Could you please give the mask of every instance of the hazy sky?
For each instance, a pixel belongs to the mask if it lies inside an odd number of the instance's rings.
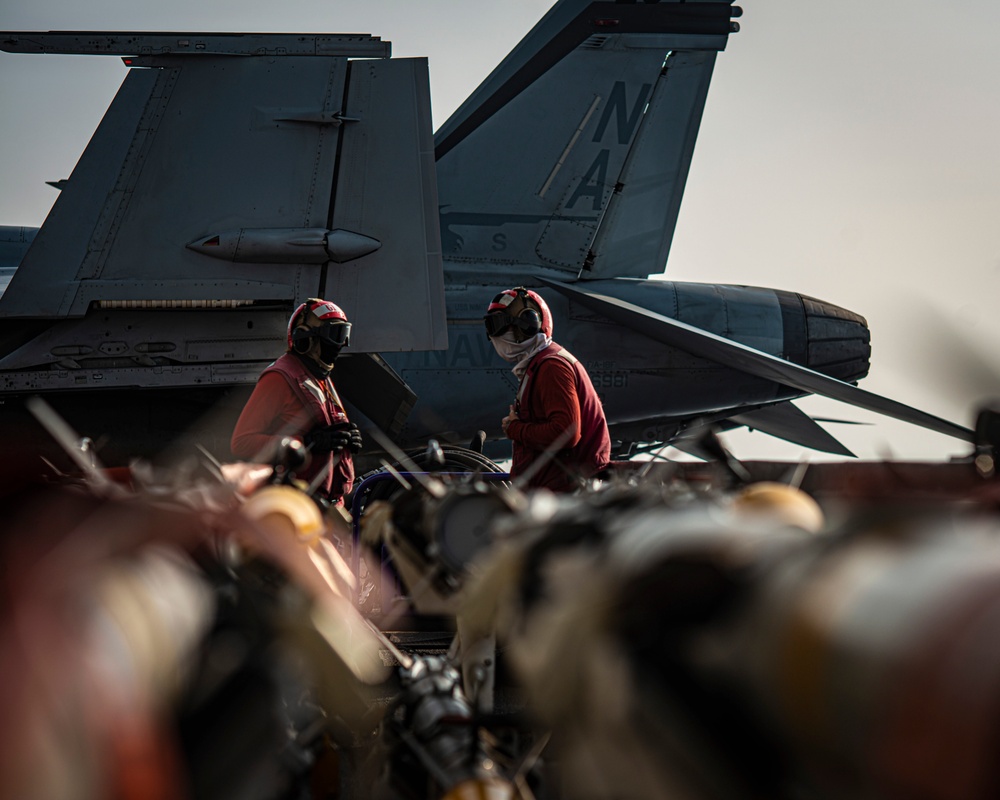
[[[863,387],[967,424],[979,399],[1000,393],[1000,358],[993,359],[1000,327],[1000,68],[995,39],[1000,28],[1000,4],[992,0],[957,0],[946,5],[925,0],[841,0],[829,4],[802,0],[746,0],[740,31],[718,60],[666,275],[677,280],[746,284],[788,289],[828,300],[865,315],[873,331],[873,368]],[[394,56],[429,56],[435,121],[437,127],[548,8],[549,0],[285,0],[260,4],[227,0],[0,0],[0,30],[114,30],[366,32],[392,41]],[[126,73],[118,58],[0,55],[0,224],[40,225],[57,194],[43,181],[67,177]],[[816,415],[875,422],[872,426],[830,426],[831,431],[862,456],[944,457],[968,450],[959,442],[824,400],[808,399],[800,405]],[[802,450],[755,433],[729,439],[739,455],[798,458]]]

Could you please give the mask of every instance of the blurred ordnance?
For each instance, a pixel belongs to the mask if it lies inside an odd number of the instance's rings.
[[[759,712],[761,721],[781,737],[791,760],[814,766],[814,776],[834,797],[925,798],[932,800],[978,800],[1000,796],[1000,770],[995,754],[1000,746],[1000,656],[995,627],[1000,611],[1000,523],[997,517],[942,510],[936,513],[897,511],[847,524],[840,535],[788,555],[765,570],[743,616],[745,631],[727,669]]]
[[[74,481],[65,486],[36,486],[16,496],[0,496],[0,580],[6,600],[0,623],[0,702],[6,710],[0,722],[0,796],[46,798],[68,797],[297,796],[303,781],[308,782],[316,750],[327,737],[350,743],[374,726],[366,687],[390,676],[380,657],[383,641],[350,604],[349,570],[335,551],[321,553],[298,540],[301,531],[315,532],[319,511],[308,497],[291,498],[291,487],[270,486],[242,507],[230,486],[214,478],[202,486],[146,486],[156,473],[147,473],[136,491],[108,493]]]
[[[485,626],[492,605],[504,654],[525,688],[529,707],[541,724],[552,728],[561,784],[572,798],[640,797],[659,798],[908,798],[985,800],[1000,795],[1000,770],[993,755],[1000,746],[1000,652],[993,627],[1000,612],[1000,520],[994,515],[941,509],[939,514],[885,508],[876,516],[852,521],[836,532],[802,535],[816,521],[807,504],[770,503],[777,516],[760,516],[752,503],[717,501],[668,506],[636,493],[565,499],[547,515],[535,508],[507,518],[496,532],[502,538],[471,588],[466,612]]]
[[[822,530],[825,524],[825,516],[818,503],[811,496],[796,488],[788,485],[770,481],[761,481],[746,485],[734,494],[731,500],[734,512],[741,518],[752,519],[759,524],[767,524],[777,527],[787,526],[796,527],[808,532],[817,533]]]
[[[204,517],[181,507],[168,508],[119,496],[114,501],[78,486],[35,488],[16,497],[0,496],[0,584],[4,590],[4,611],[0,621],[0,702],[0,796],[42,798],[73,797],[140,797],[149,786],[168,794],[184,794],[188,782],[179,763],[180,745],[173,733],[171,715],[194,670],[194,658],[215,612],[212,589],[193,559],[193,551],[212,530]]]

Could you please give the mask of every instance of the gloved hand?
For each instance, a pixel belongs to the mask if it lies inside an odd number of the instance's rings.
[[[363,447],[362,434],[355,423],[346,422],[326,427],[317,428],[307,434],[303,439],[312,452],[340,452],[347,449],[354,453],[359,453]]]
[[[352,453],[357,454],[362,450],[363,446],[362,434],[355,423],[349,423],[349,428],[346,430],[350,437],[348,446]]]
[[[321,453],[330,452],[337,453],[342,451],[351,444],[351,431],[345,423],[332,426],[315,428],[302,437],[312,453]]]

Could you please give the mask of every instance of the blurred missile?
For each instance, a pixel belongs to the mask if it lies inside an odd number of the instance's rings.
[[[567,498],[546,514],[526,511],[507,519],[469,592],[466,612],[493,617],[509,664],[524,685],[529,707],[558,743],[560,778],[573,797],[792,798],[802,796],[986,800],[1000,793],[1000,770],[993,755],[1000,746],[1000,649],[994,631],[1000,616],[1000,520],[995,513],[971,512],[964,505],[912,511],[887,505],[830,533],[818,532],[817,508],[791,488],[762,486],[754,493],[668,507],[641,493]]]
[[[996,517],[922,511],[919,515],[902,512],[851,523],[840,537],[818,548],[807,548],[769,566],[761,576],[755,598],[742,614],[746,633],[726,669],[753,700],[767,726],[780,734],[793,758],[825,767],[838,796],[982,800],[999,795],[1000,771],[994,756],[1000,743],[1000,650],[994,630],[1000,615],[1000,526]]]

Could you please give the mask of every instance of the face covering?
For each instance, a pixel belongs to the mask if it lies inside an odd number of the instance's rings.
[[[319,359],[326,364],[333,365],[341,350],[341,346],[331,343],[321,339],[319,350]]]
[[[527,342],[515,342],[513,331],[509,330],[497,337],[491,337],[490,340],[499,356],[506,361],[513,363],[519,361],[526,349]]]
[[[508,331],[498,337],[491,337],[490,341],[501,358],[516,365],[512,371],[520,379],[525,374],[528,364],[533,356],[552,343],[552,338],[541,332],[522,342],[515,342],[513,331]]]
[[[318,348],[314,340],[306,354],[294,351],[312,374],[316,377],[322,379],[328,376],[332,369],[334,363],[342,348],[324,341],[320,340]]]

